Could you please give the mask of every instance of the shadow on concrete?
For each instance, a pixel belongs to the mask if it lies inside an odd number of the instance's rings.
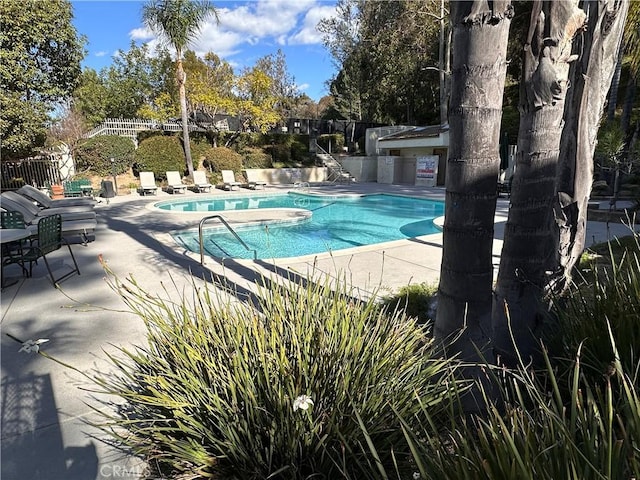
[[[98,459],[95,445],[91,440],[87,445],[78,447],[64,447],[50,375],[37,375],[30,373],[17,378],[9,376],[2,379],[2,409],[1,423],[2,435],[1,456],[2,460],[1,475],[3,480],[45,479],[50,480],[95,480],[98,474]]]

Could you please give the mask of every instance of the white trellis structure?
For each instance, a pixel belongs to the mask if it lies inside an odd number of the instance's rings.
[[[176,132],[182,131],[182,123],[175,121],[161,122],[139,119],[107,119],[83,136],[85,138],[90,138],[101,135],[116,135],[131,138],[137,149],[137,136],[139,132],[151,130],[160,130]],[[228,131],[229,127],[227,119],[219,120],[215,125],[217,130],[222,131]],[[189,131],[204,131],[201,127],[194,125],[189,125]]]
[[[83,138],[91,138],[95,136],[106,135],[116,135],[131,138],[137,148],[137,134],[142,131],[153,130],[182,131],[182,124],[178,122],[172,121],[160,123],[154,121],[139,119],[107,119],[101,124],[85,134]],[[190,126],[190,131],[198,128],[194,126]]]

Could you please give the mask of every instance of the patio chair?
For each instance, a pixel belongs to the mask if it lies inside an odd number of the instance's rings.
[[[147,193],[151,193],[156,196],[158,188],[155,181],[155,177],[153,172],[140,172],[141,193],[144,197]]]
[[[206,193],[210,192],[213,185],[209,183],[206,177],[206,173],[203,171],[199,171],[197,170],[193,172],[194,185],[197,191],[197,192],[201,193],[205,192]]]
[[[258,179],[256,174],[258,173],[253,169],[246,169],[244,171],[247,181],[245,187],[252,189],[265,188],[267,184],[267,182]]]
[[[187,185],[183,183],[180,175],[178,171],[167,171],[166,173],[168,186],[168,190],[172,193],[186,193]]]
[[[60,214],[64,220],[96,219],[96,215],[93,209],[83,206],[56,207],[52,208],[44,208],[38,207],[35,203],[15,192],[7,191],[0,194],[0,206],[6,210],[17,211],[21,212],[26,217],[25,211],[35,217],[43,217],[56,214]]]
[[[223,183],[223,189],[233,190],[234,187],[239,187],[242,185],[241,182],[236,182],[234,172],[231,170],[221,170],[222,177]]]
[[[35,202],[43,208],[50,208],[76,206],[83,206],[89,208],[94,208],[97,202],[93,198],[87,197],[75,198],[51,199],[47,194],[36,188],[30,185],[24,185],[17,190],[16,192],[25,197]]]
[[[80,276],[80,271],[74,255],[70,245],[62,236],[62,219],[60,215],[56,214],[41,219],[38,223],[37,234],[30,245],[25,247],[22,253],[19,257],[14,258],[16,263],[21,263],[23,267],[28,261],[29,265],[28,276],[31,277],[33,272],[33,265],[39,258],[43,259],[54,287],[57,287],[59,282],[76,273]],[[47,255],[62,248],[63,244],[66,245],[74,265],[73,270],[57,278],[55,278]]]

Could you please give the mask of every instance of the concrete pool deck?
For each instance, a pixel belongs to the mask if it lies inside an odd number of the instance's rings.
[[[127,311],[119,296],[109,287],[98,259],[100,254],[115,274],[122,278],[132,275],[146,291],[162,295],[165,288],[175,296],[198,284],[225,279],[227,288],[241,300],[255,291],[264,279],[275,281],[297,276],[305,277],[323,274],[344,278],[364,294],[390,293],[407,284],[438,281],[443,234],[438,233],[413,239],[314,256],[266,261],[219,261],[207,259],[205,270],[199,265],[199,255],[182,251],[168,239],[168,231],[197,226],[198,219],[159,212],[146,208],[148,204],[171,198],[201,198],[205,195],[190,192],[184,195],[139,196],[135,194],[116,197],[108,205],[104,201],[96,207],[98,222],[95,240],[86,246],[72,246],[82,274],[73,276],[61,284],[62,290],[53,289],[41,261],[35,268],[33,278],[21,278],[17,266],[8,266],[4,276],[18,278],[18,283],[3,290],[1,299],[2,431],[2,466],[0,477],[4,480],[42,479],[53,480],[135,479],[144,471],[135,459],[121,455],[95,438],[100,432],[84,423],[93,414],[87,404],[94,394],[78,388],[85,384],[81,375],[43,356],[18,352],[20,345],[6,335],[10,334],[22,340],[48,338],[42,350],[61,361],[85,371],[106,369],[105,352],[113,352],[116,347],[144,343],[145,331],[141,319]],[[444,199],[444,189],[385,185],[372,183],[311,187],[311,192],[350,193],[387,193]],[[610,225],[608,232],[605,223],[588,222],[587,245],[629,233],[625,225]],[[498,201],[494,248],[494,265],[497,270],[509,200],[503,198]],[[67,268],[69,259],[57,252],[52,255],[54,269]],[[263,193],[240,189],[232,192],[217,190],[210,195],[246,195]],[[270,186],[265,191],[288,191],[292,186]]]

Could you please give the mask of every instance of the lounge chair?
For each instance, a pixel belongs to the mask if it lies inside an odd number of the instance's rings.
[[[8,191],[0,194],[0,207],[6,210],[17,211],[22,212],[26,220],[27,214],[34,217],[42,217],[60,214],[63,220],[78,220],[91,219],[95,220],[96,215],[92,208],[84,206],[72,206],[66,207],[44,208],[39,207],[34,203],[25,197],[15,192]]]
[[[267,182],[258,179],[256,174],[258,173],[255,170],[249,169],[244,170],[247,182],[244,186],[251,189],[266,188]]]
[[[62,232],[65,238],[70,238],[71,235],[78,234],[85,246],[89,240],[89,235],[95,231],[97,224],[94,213],[94,218],[89,218],[73,220],[66,220],[62,219]],[[17,212],[15,218],[19,217],[25,228],[31,232],[31,236],[37,234],[38,230],[38,223],[43,219],[52,216],[39,216],[35,215],[28,210],[23,208],[20,204],[14,204],[0,195],[0,207],[7,212]],[[2,228],[12,228],[12,226],[2,224]],[[2,219],[4,224],[5,218]],[[8,215],[6,218],[10,218]]]
[[[141,191],[143,196],[149,193],[156,195],[158,188],[155,182],[155,177],[153,172],[140,172],[139,177],[140,175]]]
[[[199,193],[207,192],[206,193],[210,192],[213,185],[208,182],[205,172],[197,170],[193,172],[194,186]]]
[[[30,185],[24,185],[15,192],[35,202],[43,208],[51,208],[77,206],[81,206],[89,208],[93,208],[97,203],[94,199],[89,197],[73,198],[66,198],[54,200],[40,190]]]
[[[168,188],[171,193],[186,193],[187,185],[183,183],[178,171],[167,171],[166,174],[167,178]]]
[[[223,183],[223,189],[233,190],[234,187],[239,187],[242,185],[241,182],[236,182],[234,172],[231,170],[221,170],[222,177]]]

